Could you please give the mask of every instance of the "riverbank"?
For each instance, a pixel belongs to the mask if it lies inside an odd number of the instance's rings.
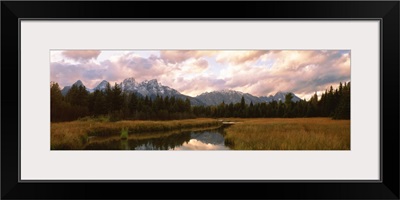
[[[204,118],[199,118],[197,119],[178,120],[160,121],[141,121],[137,120],[131,121],[105,122],[101,122],[92,120],[82,121],[78,121],[55,123],[51,123],[51,149],[54,150],[71,149],[76,150],[83,149],[91,136],[105,136],[109,137],[111,136],[116,137],[120,135],[122,129],[128,129],[128,135],[134,134],[147,133],[148,138],[150,133],[178,131],[187,131],[192,129],[209,128],[216,128],[221,126],[222,122],[214,119]]]

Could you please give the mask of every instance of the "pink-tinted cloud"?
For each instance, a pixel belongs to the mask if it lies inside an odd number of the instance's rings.
[[[225,86],[238,90],[246,92],[259,96],[265,96],[273,94],[279,91],[289,91],[298,94],[311,94],[317,91],[324,90],[331,85],[336,85],[340,82],[350,81],[350,56],[348,52],[344,51],[272,51],[267,54],[263,54],[255,61],[262,61],[272,64],[257,66],[257,62],[243,63],[229,66],[222,72],[223,79],[227,81]]]
[[[203,70],[207,68],[208,68],[208,62],[206,60],[202,59],[199,59],[193,64],[200,69],[204,69]]]
[[[182,93],[188,95],[192,96],[196,96],[202,93],[207,92],[218,90],[226,89],[226,81],[222,79],[218,79],[210,77],[199,76],[189,79],[179,78],[175,79],[173,83],[170,84],[174,86],[175,90],[176,89]]]
[[[323,91],[331,85],[336,85],[340,82],[350,81],[350,51],[319,50],[315,51],[308,50],[262,51],[188,51],[162,51],[153,55],[144,57],[132,52],[115,55],[100,62],[96,60],[96,56],[92,57],[88,56],[83,60],[76,56],[77,59],[68,59],[64,60],[55,54],[51,58],[55,60],[51,64],[51,80],[57,82],[61,85],[70,85],[79,79],[90,88],[95,87],[101,80],[105,79],[112,83],[121,82],[126,78],[133,77],[138,81],[156,79],[164,85],[169,86],[187,95],[196,96],[204,92],[209,92],[214,90],[231,89],[259,96],[267,96],[280,91],[288,91],[293,92],[301,97],[308,97],[316,91]]]
[[[229,150],[229,148],[222,144],[215,144],[205,143],[199,140],[195,139],[192,139],[188,142],[181,145],[183,146],[179,146],[174,149],[175,150]]]
[[[180,63],[186,60],[191,59],[196,59],[202,57],[215,57],[216,61],[218,62],[236,64],[241,64],[249,61],[253,61],[257,59],[261,56],[270,52],[269,50],[228,50],[220,51],[216,50],[212,51],[208,50],[207,51],[199,50],[176,50],[174,51],[170,50],[165,51],[160,51],[160,58],[165,61],[172,63]]]
[[[168,50],[164,51],[160,51],[160,58],[166,62],[173,63],[180,63],[185,61],[189,59],[195,59],[206,56],[212,56],[219,53],[217,52],[219,51],[210,51],[192,50]]]
[[[263,50],[256,50],[252,51],[225,51],[217,55],[216,59],[218,62],[229,63],[235,65],[243,64],[243,63],[256,60],[260,58],[261,56],[269,53],[269,51]]]
[[[87,61],[91,59],[95,59],[100,55],[101,51],[99,50],[66,50],[68,51],[63,51],[62,54],[64,56],[67,58],[77,61]]]

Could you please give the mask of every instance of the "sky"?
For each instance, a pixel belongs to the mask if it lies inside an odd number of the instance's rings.
[[[315,92],[319,95],[331,86],[336,87],[342,82],[350,82],[350,62],[351,52],[347,50],[160,50],[155,51],[131,50],[116,51],[112,50],[70,50],[60,51],[51,50],[50,55],[50,79],[60,85],[61,89],[74,83],[80,79],[87,88],[94,88],[103,80],[107,80],[113,85],[121,82],[125,79],[133,77],[138,83],[146,80],[157,79],[160,84],[177,89],[180,93],[194,97],[202,93],[221,90],[235,90],[258,96],[266,96],[273,95],[277,92],[292,92],[303,99],[309,99]]]

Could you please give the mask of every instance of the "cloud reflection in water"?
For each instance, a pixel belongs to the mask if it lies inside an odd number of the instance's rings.
[[[224,143],[218,144],[205,143],[196,139],[192,139],[188,142],[181,145],[183,146],[176,147],[175,149],[169,149],[172,150],[228,150],[230,149],[223,144]]]

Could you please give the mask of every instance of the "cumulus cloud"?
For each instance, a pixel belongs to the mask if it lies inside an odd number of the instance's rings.
[[[187,51],[183,50],[181,51],[161,51],[160,54],[160,58],[166,62],[175,63],[181,62],[187,60],[185,59],[193,58],[194,56],[194,51]]]
[[[226,86],[226,81],[222,79],[217,79],[210,77],[209,77],[200,76],[189,79],[178,78],[174,83],[172,83],[178,91],[182,92],[184,94],[191,96],[196,96],[200,94],[205,92],[209,92],[218,90],[227,89]]]
[[[83,79],[82,72],[85,70],[79,65],[75,65],[63,62],[51,62],[50,65],[51,80],[57,82],[62,87],[69,85],[71,85],[75,82],[71,82],[74,81]]]
[[[204,92],[226,89],[232,89],[259,96],[265,96],[272,95],[279,91],[288,91],[293,92],[302,98],[311,96],[315,91],[323,91],[331,85],[336,85],[340,82],[350,81],[350,51],[317,50],[253,51],[192,51],[188,50],[178,51],[161,51],[157,54],[145,57],[146,53],[124,52],[100,61],[96,60],[98,54],[94,53],[67,51],[69,54],[62,53],[66,60],[60,58],[59,54],[52,53],[51,59],[55,59],[51,64],[51,79],[62,85],[70,85],[79,79],[90,88],[95,87],[101,80],[105,79],[112,83],[118,83],[129,77],[133,77],[138,81],[156,79],[164,85],[169,86],[187,95],[196,96]]]
[[[236,65],[251,61],[253,61],[258,59],[263,55],[269,53],[269,51],[260,50],[256,51],[224,51],[217,55],[216,59],[218,62],[229,63]]]
[[[230,63],[238,63],[225,68],[221,74],[222,78],[227,81],[226,84],[230,88],[250,93],[259,96],[265,96],[272,95],[279,91],[288,91],[305,96],[313,93],[317,91],[322,91],[331,85],[336,85],[340,82],[350,81],[350,51],[271,51],[263,54],[259,53],[257,59],[243,59],[248,61],[255,60],[251,62],[233,62],[232,59]],[[239,58],[237,60],[243,60]]]
[[[208,63],[206,60],[202,59],[190,59],[183,62],[181,64],[175,65],[180,71],[179,75],[184,76],[188,76],[192,75],[197,76],[207,69],[208,67]]]
[[[87,61],[91,59],[97,59],[101,52],[100,50],[69,50],[67,51],[63,51],[62,54],[64,56],[67,58],[77,61],[83,62]]]
[[[217,52],[219,51],[211,51],[191,50],[167,50],[165,51],[160,51],[160,58],[166,62],[173,63],[180,63],[189,59],[195,59],[206,56],[212,56],[219,53]]]

